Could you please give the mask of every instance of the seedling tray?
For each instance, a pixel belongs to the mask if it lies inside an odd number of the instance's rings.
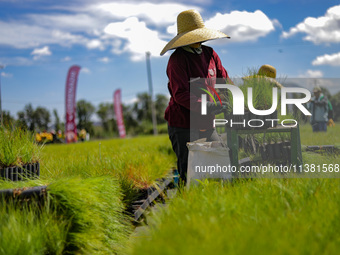
[[[0,202],[12,201],[21,202],[29,202],[34,200],[35,201],[42,202],[45,200],[47,193],[47,186],[38,186],[34,187],[29,187],[10,189],[0,190]]]
[[[33,164],[28,164],[21,166],[15,166],[3,168],[0,168],[0,178],[4,180],[17,181],[22,181],[30,179],[35,179],[39,177],[40,175],[40,167],[39,163],[31,163]]]

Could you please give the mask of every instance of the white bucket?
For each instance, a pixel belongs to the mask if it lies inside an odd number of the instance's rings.
[[[220,142],[216,141],[212,142],[196,142],[186,143],[189,150],[188,162],[187,177],[187,186],[199,183],[195,180],[212,179],[232,179],[232,174],[229,153],[229,148]]]

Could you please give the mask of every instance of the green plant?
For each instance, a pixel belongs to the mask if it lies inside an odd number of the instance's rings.
[[[128,181],[134,186],[138,188],[146,188],[155,184],[156,179],[164,177],[168,174],[169,170],[174,166],[176,159],[171,147],[171,143],[166,135],[162,135],[157,137],[151,136],[140,137],[131,139],[119,139],[96,141],[92,141],[80,144],[58,145],[50,145],[45,147],[43,153],[41,161],[42,163],[42,169],[41,174],[43,178],[50,178],[57,179],[61,177],[79,176],[84,177],[91,177],[103,175],[110,175],[122,180]]]
[[[6,189],[27,186],[48,185],[48,206],[37,209],[35,221],[27,222],[19,216],[19,211],[23,210],[22,218],[26,215],[27,208],[12,208],[10,212],[18,217],[18,232],[13,228],[13,235],[22,230],[22,235],[18,235],[22,242],[10,235],[14,242],[20,243],[22,247],[22,254],[59,254],[64,253],[105,254],[120,253],[124,247],[130,233],[131,227],[124,208],[131,206],[131,202],[137,199],[141,191],[157,182],[157,179],[167,176],[171,168],[175,163],[175,157],[168,137],[163,135],[158,137],[150,136],[131,139],[116,139],[64,145],[60,144],[47,145],[42,148],[40,161],[41,171],[40,180],[21,182],[0,182],[0,189]],[[44,227],[38,216],[41,213],[50,217],[51,231],[56,233],[56,237],[48,237],[52,240],[60,240],[56,243],[48,243],[44,241],[48,235],[44,230],[39,235],[39,229]],[[36,247],[23,236],[26,231],[30,237],[37,239],[38,248],[34,248],[34,252],[26,247]],[[3,236],[10,227],[0,227],[0,236]],[[5,253],[6,254],[16,254],[16,250]],[[37,234],[25,230],[29,228]],[[0,249],[6,244],[0,243]],[[30,227],[34,224],[36,228]],[[42,251],[38,251],[41,247]]]
[[[262,76],[257,76],[257,68],[249,68],[246,75],[244,75],[243,80],[243,84],[239,85],[239,87],[243,94],[245,99],[245,111],[249,110],[248,101],[248,96],[249,88],[253,89],[252,90],[252,96],[251,100],[254,108],[258,110],[266,110],[271,108],[273,101],[273,87],[275,87],[272,81]],[[278,95],[278,102],[277,109],[280,110],[280,98]],[[232,106],[232,96],[229,92],[229,100]]]
[[[34,136],[30,133],[24,130],[20,129],[16,129],[10,130],[11,129],[0,128],[0,167],[17,166],[29,163],[37,162],[40,156],[41,146],[38,146],[34,141]]]
[[[41,164],[41,179],[24,182],[10,182],[0,181],[0,189],[48,185],[48,195],[45,206],[37,205],[25,206],[1,201],[0,216],[0,254],[106,254],[125,253],[131,229],[124,208],[130,206],[140,191],[154,184],[160,178],[167,176],[171,167],[175,165],[176,159],[167,136],[149,136],[127,139],[116,139],[64,145],[49,145],[42,148],[40,160]],[[313,179],[269,179],[235,180],[230,183],[215,183],[204,180],[201,186],[185,189],[180,189],[176,197],[163,209],[155,210],[153,216],[147,218],[151,230],[131,236],[132,254],[209,254],[213,248],[215,254],[302,254],[319,253],[336,254],[340,247],[338,238],[339,220],[339,179],[325,179],[323,175]],[[310,125],[300,126],[301,143],[307,145],[340,144],[340,122],[326,133],[313,133]],[[339,156],[325,156],[303,151],[303,160],[305,164],[333,164],[339,161]],[[267,140],[267,134],[259,137],[259,141]]]
[[[340,122],[339,122],[337,123],[336,123],[335,127],[328,127],[327,132],[313,132],[310,124],[302,125],[300,127],[300,132],[301,140],[302,144],[307,145],[339,145],[340,143],[340,135],[339,137],[340,129]]]
[[[57,212],[46,207],[34,202],[20,202],[6,201],[0,198],[1,207],[0,208],[0,254],[36,255],[37,254],[63,254],[64,248],[67,242],[67,231],[69,227],[69,221],[61,217],[58,217]]]
[[[318,253],[337,254],[340,247],[338,230],[340,226],[339,213],[339,179],[271,179],[259,178],[251,180],[239,180],[232,183],[205,182],[195,187],[191,187],[189,191],[179,194],[168,207],[160,209],[148,219],[150,227],[149,231],[135,238],[130,254],[188,254],[216,254],[305,254]]]
[[[125,207],[122,201],[122,192],[117,179],[108,176],[89,178],[61,178],[50,183],[47,189],[47,196],[43,203],[35,202],[34,197],[26,201],[20,201],[2,200],[0,211],[0,254],[115,254],[120,253],[125,246],[132,229],[128,216],[124,213]],[[0,182],[1,187],[18,187],[21,183]],[[28,186],[42,185],[43,181],[28,181]]]
[[[272,139],[273,143],[278,143],[280,141],[280,137],[279,133],[272,133]]]
[[[266,140],[267,144],[271,144],[273,141],[273,134],[271,133],[267,133],[266,136]]]
[[[88,178],[84,179],[78,178],[67,178],[51,183],[48,187],[49,198],[53,209],[57,211],[58,216],[69,222],[69,228],[67,234],[67,242],[65,250],[69,252],[94,254],[99,252],[103,254],[109,254],[116,253],[125,243],[131,231],[127,216],[123,215],[124,206],[121,200],[122,195],[118,181],[111,177],[103,176],[104,177]]]

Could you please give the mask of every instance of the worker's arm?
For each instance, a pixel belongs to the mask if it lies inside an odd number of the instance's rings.
[[[172,54],[169,61],[167,68],[167,73],[169,80],[168,84],[169,90],[174,101],[178,104],[184,107],[189,110],[199,112],[201,111],[201,99],[192,93],[190,91],[190,78],[188,74],[187,66],[186,62],[180,54]]]

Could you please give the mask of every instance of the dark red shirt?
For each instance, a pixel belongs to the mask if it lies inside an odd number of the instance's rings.
[[[227,72],[223,66],[219,57],[215,51],[210,47],[202,45],[202,53],[200,54],[191,53],[181,48],[177,48],[170,57],[167,68],[167,75],[169,79],[168,84],[168,88],[171,96],[169,104],[165,112],[165,118],[168,122],[169,126],[184,128],[190,128],[190,110],[191,112],[191,118],[193,115],[200,115],[201,109],[201,97],[198,95],[190,91],[190,80],[200,77],[201,78],[213,78],[208,80],[213,84],[208,84],[214,87],[216,80],[214,83],[214,78],[229,78]],[[212,115],[206,115],[199,128],[204,129],[212,128],[214,116]]]

